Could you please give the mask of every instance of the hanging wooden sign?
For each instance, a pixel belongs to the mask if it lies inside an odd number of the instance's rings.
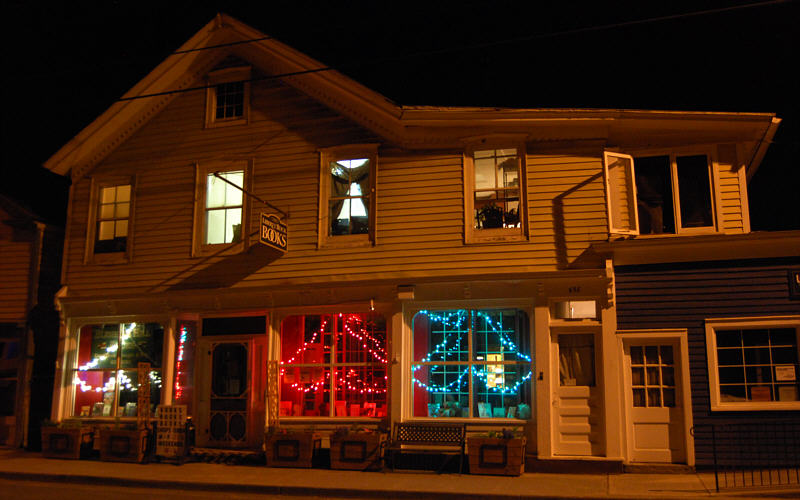
[[[140,430],[149,428],[150,406],[151,402],[150,393],[150,375],[151,367],[150,363],[144,362],[139,362],[137,367],[138,381],[138,390],[137,388],[138,397],[137,428]]]
[[[287,225],[283,224],[277,216],[272,214],[261,213],[261,219],[260,242],[283,253],[287,251],[288,237],[288,230]]]

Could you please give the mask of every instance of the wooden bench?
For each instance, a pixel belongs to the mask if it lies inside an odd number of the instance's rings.
[[[459,474],[462,470],[466,433],[466,424],[412,423],[403,423],[395,422],[393,428],[392,439],[386,450],[391,453],[392,470],[395,470],[397,462],[397,454],[405,452],[419,454],[427,454],[450,455],[447,459],[443,461],[437,472],[441,472],[444,467],[453,457],[458,456],[459,460]]]

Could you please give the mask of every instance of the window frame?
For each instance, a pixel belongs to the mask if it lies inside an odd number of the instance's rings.
[[[529,239],[528,219],[528,207],[526,151],[524,142],[517,140],[498,141],[483,142],[471,144],[466,147],[462,156],[464,196],[464,244],[522,242]],[[520,228],[503,228],[479,229],[474,227],[474,214],[475,172],[474,154],[478,151],[496,150],[514,147],[517,151],[519,170],[518,175],[520,196],[519,207]]]
[[[237,66],[218,70],[210,72],[206,78],[206,98],[205,121],[205,128],[211,128],[240,125],[244,125],[249,123],[250,113],[250,97],[251,87],[250,83],[252,70],[250,66]],[[217,92],[217,85],[238,82],[243,82],[243,111],[242,116],[238,117],[220,119],[216,119]]]
[[[377,242],[377,230],[376,226],[377,216],[377,200],[378,192],[377,188],[378,164],[378,144],[357,144],[320,149],[319,154],[320,167],[319,190],[318,239],[317,248],[329,247],[336,248],[361,247],[375,246]],[[330,235],[330,226],[328,205],[330,200],[330,163],[336,161],[356,158],[367,158],[370,162],[370,190],[368,222],[369,226],[368,232],[364,234]]]
[[[133,234],[136,199],[136,176],[109,176],[107,177],[92,178],[91,183],[84,259],[84,264],[119,264],[128,263],[132,260]],[[125,250],[118,252],[95,252],[95,246],[97,235],[97,228],[99,213],[100,196],[103,188],[121,186],[130,184],[130,195],[127,233]]]
[[[388,413],[383,417],[357,416],[346,416],[336,415],[336,407],[330,406],[328,415],[308,416],[281,415],[278,411],[278,422],[294,423],[312,421],[332,422],[337,421],[376,421],[391,415],[392,394],[391,377],[392,366],[391,355],[391,316],[390,311],[384,307],[376,307],[372,309],[330,307],[328,308],[289,308],[279,315],[275,315],[275,322],[271,328],[278,333],[274,335],[273,346],[278,367],[278,401],[282,403],[283,397],[280,393],[283,383],[280,371],[286,367],[306,368],[320,368],[332,372],[336,369],[350,366],[373,367],[382,367],[387,375],[385,406]],[[284,321],[291,317],[299,316],[310,317],[320,317],[329,316],[335,319],[338,314],[368,316],[372,315],[382,317],[385,329],[384,347],[386,348],[386,363],[374,362],[339,362],[335,360],[335,348],[336,342],[333,342],[330,357],[330,361],[317,363],[289,363],[285,364],[282,358]],[[329,390],[334,389],[331,393],[336,394],[331,381],[327,383]]]
[[[115,382],[115,392],[111,415],[105,416],[92,415],[92,409],[88,416],[75,413],[76,398],[79,390],[74,381],[75,374],[81,372],[79,354],[81,330],[86,327],[113,325],[118,325],[121,331],[122,327],[133,323],[146,325],[151,322],[160,325],[163,330],[161,350],[161,367],[151,367],[151,372],[158,372],[161,380],[160,401],[150,401],[156,407],[164,402],[168,391],[168,385],[167,377],[172,375],[166,365],[172,363],[168,358],[169,337],[171,333],[170,320],[166,318],[142,318],[122,317],[118,318],[92,318],[77,324],[72,331],[70,338],[72,352],[68,355],[69,367],[66,374],[68,391],[65,390],[62,409],[62,418],[71,418],[91,421],[95,422],[119,419],[125,421],[138,419],[137,416],[117,416],[120,389],[119,382]],[[121,366],[122,351],[118,349],[114,368],[89,369],[84,371],[112,372],[116,378],[120,371],[137,371],[136,367],[125,368]],[[148,418],[154,417],[153,412]]]
[[[404,321],[407,332],[402,340],[404,362],[401,377],[404,389],[402,417],[408,420],[440,422],[462,422],[472,424],[487,424],[491,425],[515,423],[519,425],[524,422],[536,419],[536,410],[537,388],[534,380],[536,368],[536,352],[534,326],[534,308],[528,302],[511,300],[500,303],[492,301],[461,303],[443,302],[439,303],[419,304],[407,310]],[[505,417],[481,417],[475,414],[468,417],[440,417],[414,416],[414,365],[433,365],[462,365],[475,366],[493,364],[511,365],[521,367],[530,366],[531,374],[528,380],[531,400],[527,403],[531,408],[530,418],[525,420]],[[530,352],[525,354],[532,360],[528,363],[521,361],[482,361],[473,359],[472,338],[468,340],[470,349],[467,361],[433,362],[419,362],[414,359],[414,318],[423,311],[434,312],[465,310],[471,315],[473,311],[492,311],[513,309],[524,313],[527,317],[527,340]],[[470,412],[472,412],[474,397],[472,384],[469,384]]]
[[[655,238],[720,233],[722,225],[721,202],[719,195],[719,190],[718,162],[715,148],[710,146],[704,147],[694,147],[663,149],[649,149],[635,150],[626,152],[633,158],[633,166],[630,171],[632,176],[633,192],[637,197],[634,204],[635,208],[636,232],[639,238]],[[639,226],[638,193],[635,176],[636,161],[638,157],[669,156],[669,161],[671,190],[673,206],[673,215],[675,226],[675,233],[646,234],[642,233]],[[677,156],[698,156],[705,155],[707,159],[709,181],[712,224],[708,226],[693,228],[684,228],[682,224],[680,200],[680,187],[678,179]]]
[[[241,253],[249,247],[251,219],[251,207],[250,198],[247,194],[251,189],[253,173],[253,164],[252,160],[238,160],[222,163],[211,163],[207,165],[195,164],[196,176],[192,257],[206,256],[222,252],[231,253]],[[206,211],[207,177],[215,172],[228,172],[242,170],[244,174],[242,198],[241,240],[236,242],[213,244],[206,243]]]
[[[764,328],[795,328],[797,338],[798,356],[800,360],[800,315],[786,315],[780,316],[725,318],[718,318],[706,319],[705,325],[708,375],[709,379],[709,391],[711,411],[793,411],[800,410],[800,401],[770,401],[756,402],[752,401],[740,402],[723,402],[721,399],[718,370],[719,370],[716,334],[717,330],[746,330]],[[800,378],[800,373],[796,373],[796,377]]]

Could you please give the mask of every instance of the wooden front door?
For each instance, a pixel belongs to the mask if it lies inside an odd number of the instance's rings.
[[[559,366],[559,377],[555,407],[555,428],[554,451],[555,455],[598,456],[604,454],[602,390],[599,384],[596,343],[599,339],[599,332],[560,332],[554,335],[553,351],[555,359],[555,366]]]
[[[204,359],[199,360],[204,370],[201,379],[200,395],[198,409],[200,419],[198,423],[198,445],[203,446],[229,448],[253,448],[263,441],[263,430],[265,418],[265,403],[264,394],[265,380],[264,339],[260,338],[242,340],[206,341],[200,349]]]
[[[686,451],[684,429],[684,414],[680,362],[680,344],[662,339],[653,341],[631,340],[624,343],[625,371],[629,426],[628,433],[630,456],[632,462],[686,463]]]

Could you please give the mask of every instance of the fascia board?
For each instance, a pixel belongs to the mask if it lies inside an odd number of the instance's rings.
[[[793,257],[800,255],[800,229],[792,231],[760,232],[732,235],[710,235],[686,237],[672,237],[632,239],[592,244],[592,249],[599,254],[611,256],[615,266],[687,262]]]

